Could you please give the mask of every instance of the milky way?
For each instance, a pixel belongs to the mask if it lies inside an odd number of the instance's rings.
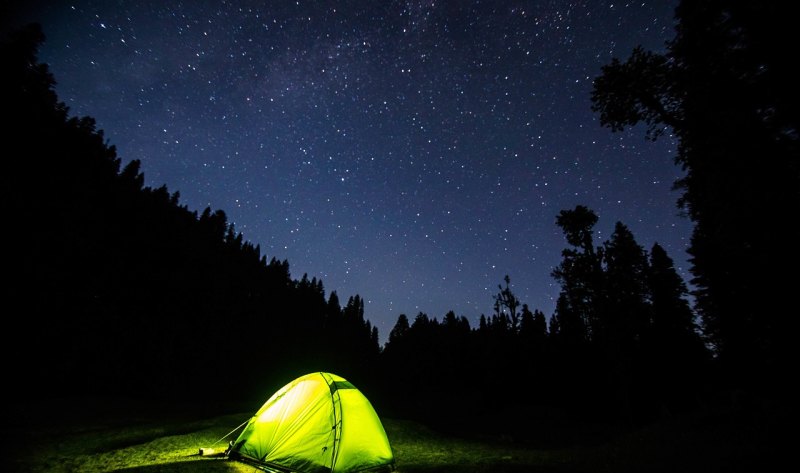
[[[617,220],[626,223],[646,250],[656,241],[666,248],[686,278],[690,221],[679,215],[672,183],[683,174],[673,161],[675,143],[668,137],[646,142],[640,129],[614,134],[600,126],[590,107],[591,82],[614,56],[624,59],[637,44],[658,52],[673,35],[674,1],[623,3],[597,1],[301,2],[127,1],[30,2],[13,20],[41,22],[47,39],[39,58],[48,63],[58,83],[56,91],[74,116],[92,115],[123,162],[140,159],[148,187],[168,186],[190,210],[222,209],[245,239],[260,246],[263,255],[289,260],[292,277],[316,277],[343,299],[359,293],[366,301],[365,313],[385,339],[400,313],[413,317],[421,311],[439,319],[450,309],[476,326],[479,315],[492,313],[493,295],[506,274],[519,300],[550,315],[560,288],[550,275],[566,243],[554,220],[559,211],[583,203],[600,216],[595,243],[605,241]]]

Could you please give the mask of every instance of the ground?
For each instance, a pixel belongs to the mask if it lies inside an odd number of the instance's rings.
[[[220,406],[179,406],[106,399],[102,400],[66,400],[34,405],[27,403],[10,404],[2,428],[6,450],[1,470],[11,472],[108,472],[115,471],[148,473],[163,472],[259,472],[253,466],[233,461],[218,455],[200,455],[200,448],[224,450],[233,430],[245,422],[256,408],[220,414]],[[766,471],[776,462],[775,451],[763,439],[773,436],[769,425],[734,416],[707,413],[662,422],[588,445],[556,446],[527,445],[505,438],[482,438],[466,435],[447,435],[412,421],[390,418],[382,419],[395,456],[398,473],[502,472],[697,472]]]

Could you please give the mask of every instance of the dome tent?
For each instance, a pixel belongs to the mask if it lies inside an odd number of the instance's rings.
[[[342,377],[327,372],[315,372],[295,379],[273,394],[249,421],[227,452],[229,458],[254,463],[266,471],[311,473],[394,471],[394,457],[384,429],[372,405],[358,389]]]

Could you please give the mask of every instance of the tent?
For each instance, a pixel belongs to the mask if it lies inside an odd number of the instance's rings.
[[[229,458],[250,462],[267,471],[311,473],[379,472],[394,471],[394,458],[386,433],[377,414],[368,399],[352,384],[342,377],[327,372],[315,372],[300,377],[287,384],[270,397],[249,421],[227,452]]]

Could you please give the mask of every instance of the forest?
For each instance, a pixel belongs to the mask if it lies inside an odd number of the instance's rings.
[[[692,292],[661,245],[644,248],[622,221],[606,241],[593,241],[593,228],[601,216],[583,205],[559,211],[552,220],[565,236],[561,262],[551,273],[561,289],[554,314],[546,314],[518,299],[512,289],[513,267],[498,285],[491,314],[482,315],[477,327],[458,314],[400,314],[384,346],[365,313],[361,295],[339,295],[312,275],[292,276],[289,262],[271,257],[236,231],[223,210],[192,210],[181,204],[179,192],[147,187],[138,160],[125,165],[91,117],[74,117],[55,93],[56,80],[36,54],[46,35],[35,23],[2,39],[0,89],[4,106],[2,188],[6,222],[3,352],[11,399],[40,399],[104,396],[206,402],[257,401],[299,374],[319,370],[342,374],[369,394],[380,413],[423,421],[454,432],[469,428],[516,439],[543,441],[574,426],[592,423],[637,426],[711,407],[790,412],[795,390],[791,378],[796,317],[793,310],[800,254],[793,248],[800,236],[795,220],[800,203],[799,75],[785,47],[794,19],[770,2],[682,2],[676,13],[677,34],[663,55],[636,48],[627,59],[609,62],[595,80],[591,106],[611,133],[642,124],[650,140],[671,132],[679,144],[675,160],[686,176],[674,185],[682,192],[678,205],[694,223],[690,247]]]

